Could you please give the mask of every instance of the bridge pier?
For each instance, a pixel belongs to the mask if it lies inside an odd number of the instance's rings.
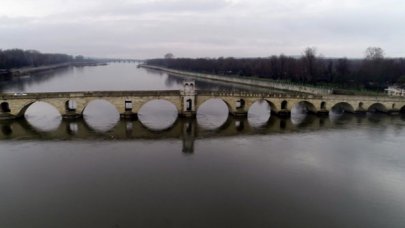
[[[77,134],[79,130],[79,126],[77,118],[73,119],[66,119],[65,124],[66,122],[66,133],[69,135],[75,135]]]
[[[390,115],[399,115],[400,114],[400,110],[398,109],[391,109],[390,111],[389,109],[387,113]]]
[[[366,115],[367,113],[367,111],[363,110],[356,110],[354,113],[354,114],[359,115]]]
[[[367,114],[367,110],[363,109],[358,109],[354,111],[354,114],[359,115],[363,115]]]
[[[17,116],[13,115],[9,113],[0,113],[0,120],[10,120],[17,119]]]
[[[233,120],[234,120],[234,126],[236,130],[237,131],[239,132],[244,130],[246,125],[248,125],[247,121],[248,121],[246,117],[248,116],[235,116]]]
[[[277,116],[283,117],[287,117],[291,116],[291,111],[287,109],[283,109],[277,112],[275,112],[273,113]]]
[[[319,112],[318,110],[316,114],[319,116],[328,116],[329,114],[329,110],[319,110]]]
[[[194,153],[194,143],[196,135],[196,124],[195,120],[192,119],[188,119],[182,122],[183,125],[182,128],[182,136],[183,145],[182,152],[186,154],[190,154]]]
[[[120,118],[126,120],[137,120],[138,118],[137,113],[135,113],[131,111],[125,111],[124,113],[120,113]]]
[[[196,112],[194,111],[182,111],[184,112],[180,112],[179,115],[180,118],[195,118],[196,116]]]
[[[235,112],[230,112],[230,116],[231,115],[235,117],[247,117],[248,113],[249,112],[243,111],[233,111]]]
[[[63,114],[62,113],[62,118],[65,119],[77,119],[82,118],[82,114],[75,112],[67,112]]]

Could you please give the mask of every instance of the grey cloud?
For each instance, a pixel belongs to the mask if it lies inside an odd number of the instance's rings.
[[[31,23],[35,21],[35,18],[29,17],[14,17],[0,16],[0,28],[8,27],[12,27],[19,26],[25,24]]]
[[[91,15],[98,16],[102,15],[131,16],[142,14],[165,13],[195,13],[202,12],[219,10],[224,8],[230,5],[230,3],[224,0],[197,0],[193,1],[187,0],[175,0],[169,1],[159,0],[161,1],[137,2],[121,2],[118,4],[112,5],[107,8],[102,6],[93,9],[86,12]]]
[[[194,1],[190,0],[129,2],[122,0],[95,2],[91,7],[35,18],[12,18],[0,17],[0,48],[20,47],[45,51],[99,56],[147,58],[158,57],[169,51],[178,56],[204,57],[233,56],[266,56],[283,53],[290,55],[299,55],[306,46],[315,46],[324,56],[338,56],[361,57],[366,46],[381,46],[388,55],[403,55],[404,46],[402,40],[405,35],[401,21],[405,20],[400,7],[385,6],[385,3],[374,0],[364,5],[364,9],[354,6],[342,4],[323,5],[325,1],[314,0],[309,3],[295,0],[286,0],[284,4],[277,1],[256,1],[234,2],[222,0]]]

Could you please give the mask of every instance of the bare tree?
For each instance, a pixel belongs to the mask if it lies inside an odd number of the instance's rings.
[[[379,60],[384,58],[384,52],[382,48],[378,47],[368,47],[365,52],[365,59],[370,60]]]
[[[304,50],[304,52],[302,58],[304,70],[303,74],[304,78],[304,80],[309,81],[315,80],[313,79],[315,78],[317,71],[316,67],[317,68],[316,64],[317,60],[316,53],[316,48],[313,47],[309,47]]]
[[[175,56],[171,53],[166,53],[164,56],[165,59],[173,59],[174,57]]]

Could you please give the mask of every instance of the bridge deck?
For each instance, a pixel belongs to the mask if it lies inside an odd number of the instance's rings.
[[[271,92],[267,93],[243,91],[223,91],[195,90],[191,92],[187,90],[149,90],[145,91],[87,91],[65,92],[27,93],[0,93],[0,114],[12,117],[22,117],[29,106],[37,101],[47,102],[53,106],[63,115],[80,116],[85,108],[92,100],[103,99],[111,103],[118,110],[120,114],[132,116],[138,113],[141,108],[148,102],[159,99],[165,100],[173,104],[176,108],[179,114],[186,116],[195,114],[199,107],[207,101],[213,98],[222,99],[229,109],[229,112],[235,115],[246,115],[250,107],[256,102],[260,100],[266,100],[270,106],[272,112],[284,115],[289,114],[294,107],[298,105],[305,106],[305,110],[312,113],[326,113],[334,109],[343,110],[346,112],[359,112],[375,111],[392,113],[396,113],[400,111],[405,111],[405,98],[401,97],[381,96],[358,96],[336,95],[320,95],[297,93],[281,93]]]
[[[170,96],[180,96],[180,90],[150,90],[148,91],[86,91],[64,92],[54,92],[32,93],[0,93],[0,99],[29,99],[48,98],[81,97],[114,97],[137,96],[163,96],[161,95]]]
[[[141,91],[85,91],[63,92],[51,92],[29,93],[0,93],[0,99],[31,99],[48,98],[91,97],[114,97],[137,96],[178,96],[182,93],[178,90],[149,90]],[[240,91],[225,91],[197,90],[196,94],[204,96],[223,96],[246,97],[266,97],[289,98],[322,98],[322,95],[317,95],[297,93],[279,93],[269,92],[271,93]]]

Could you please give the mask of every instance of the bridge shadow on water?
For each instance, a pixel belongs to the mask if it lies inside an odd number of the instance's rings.
[[[346,129],[357,129],[363,126],[385,126],[394,125],[397,129],[405,126],[405,114],[392,116],[381,114],[369,114],[363,115],[341,114],[325,116],[307,115],[297,117],[280,117],[273,115],[265,122],[260,125],[251,124],[247,118],[229,116],[224,123],[216,128],[207,129],[199,125],[196,118],[179,118],[168,128],[161,130],[152,129],[147,127],[138,120],[121,120],[113,127],[107,131],[98,131],[91,127],[84,119],[68,120],[62,120],[57,128],[47,131],[40,130],[29,123],[26,119],[12,120],[4,120],[0,121],[0,140],[158,140],[167,139],[182,140],[183,144],[183,152],[192,154],[194,146],[194,141],[207,138],[237,137],[247,137],[257,135],[290,134],[316,131]]]

